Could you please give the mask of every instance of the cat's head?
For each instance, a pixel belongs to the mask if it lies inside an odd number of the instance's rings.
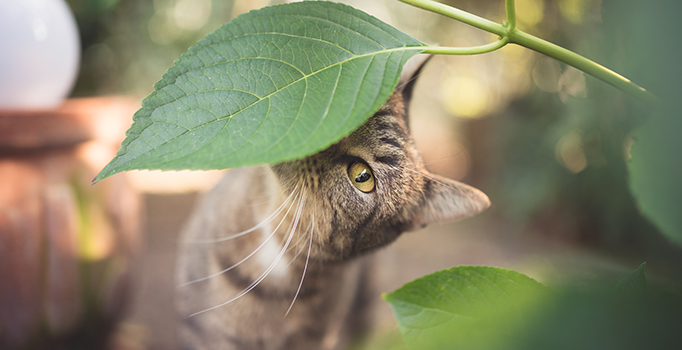
[[[286,192],[295,191],[296,198],[302,198],[304,208],[300,224],[302,228],[312,227],[312,240],[311,257],[327,261],[340,261],[380,247],[393,241],[403,232],[421,228],[429,224],[453,221],[474,215],[488,208],[490,203],[486,195],[479,190],[465,184],[433,174],[427,171],[410,135],[407,109],[417,77],[425,60],[413,62],[414,69],[405,68],[395,92],[378,112],[363,125],[351,134],[322,152],[302,159],[273,166],[274,171]]]

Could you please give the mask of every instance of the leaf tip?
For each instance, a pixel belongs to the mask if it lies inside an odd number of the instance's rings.
[[[646,293],[646,279],[645,272],[646,262],[642,262],[637,269],[626,276],[620,280],[617,284],[615,288],[616,293],[621,296],[628,297],[643,297]]]
[[[108,165],[100,171],[92,180],[91,182],[91,186],[96,184],[103,180],[104,179],[112,175],[117,173],[117,171],[112,171],[109,169],[109,165]]]

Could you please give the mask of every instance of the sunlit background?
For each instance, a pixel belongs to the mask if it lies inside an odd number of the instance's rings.
[[[628,188],[626,166],[633,141],[631,131],[644,121],[641,105],[612,87],[552,59],[512,44],[498,51],[480,56],[438,57],[431,60],[421,75],[411,113],[413,134],[427,164],[432,171],[474,185],[488,194],[494,206],[486,213],[474,219],[404,236],[395,246],[381,253],[386,261],[403,261],[398,267],[387,267],[381,279],[386,292],[420,275],[460,263],[511,267],[549,284],[558,285],[606,276],[612,280],[647,260],[652,275],[682,277],[680,255],[639,212]],[[241,13],[284,1],[248,0],[67,0],[78,22],[82,49],[80,69],[72,97],[123,95],[139,101],[153,90],[153,85],[183,52],[210,32]],[[127,349],[174,349],[172,297],[176,236],[199,193],[213,187],[223,172],[161,172],[135,171],[124,174],[144,196],[146,248],[142,255],[137,289],[129,318],[124,323],[120,343]],[[627,75],[633,68],[621,48],[620,26],[604,17],[614,13],[613,0],[608,6],[600,0],[516,0],[518,28],[568,48]],[[498,39],[493,35],[446,18],[413,8],[394,0],[344,0],[422,41],[443,46],[472,46],[485,44]],[[497,22],[505,19],[503,0],[449,0],[443,2]],[[380,338],[390,336],[395,328],[387,304],[381,308]],[[97,164],[107,163],[93,148],[84,155]],[[120,128],[108,128],[113,137],[122,137]]]
[[[634,114],[621,113],[634,105],[628,97],[570,67],[521,47],[510,45],[498,51],[480,56],[442,56],[432,60],[422,77],[413,110],[414,134],[431,170],[456,179],[464,179],[485,189],[495,201],[494,211],[526,230],[527,225],[545,216],[550,223],[556,214],[574,216],[554,234],[568,235],[567,239],[593,243],[630,244],[630,233],[638,224],[603,218],[602,210],[637,221],[625,184],[625,163],[631,143],[630,132],[640,122]],[[81,71],[73,95],[82,96],[121,94],[142,98],[153,90],[153,85],[181,54],[198,40],[238,14],[283,1],[154,0],[150,1],[102,0],[68,0],[79,22],[83,49]],[[604,63],[617,70],[625,64],[618,54],[618,42],[607,36],[612,29],[603,27],[601,0],[518,0],[516,4],[520,28]],[[445,46],[468,46],[484,44],[497,39],[493,35],[435,14],[413,8],[394,0],[346,1],[425,42]],[[215,173],[173,173],[131,172],[130,177],[141,190],[158,193],[189,191],[210,188],[220,175]],[[499,23],[505,18],[503,1],[449,1],[453,5]],[[599,198],[599,205],[591,197],[596,190],[611,194]]]
[[[412,109],[412,132],[430,170],[477,186],[489,195],[494,205],[485,215],[459,225],[439,227],[427,236],[409,235],[386,255],[392,258],[409,254],[421,264],[402,275],[386,271],[388,290],[420,275],[456,264],[482,264],[514,268],[546,282],[562,283],[568,280],[623,273],[645,259],[680,260],[652,225],[640,216],[629,192],[625,166],[631,141],[631,130],[641,123],[636,102],[609,86],[552,59],[512,44],[498,51],[480,56],[437,57],[431,61],[420,79]],[[135,0],[70,0],[81,30],[83,49],[81,72],[73,94],[77,96],[120,94],[145,97],[176,58],[201,38],[238,14],[283,1],[251,0]],[[618,27],[604,26],[603,15],[609,13],[600,0],[517,0],[518,28],[594,59],[618,71],[628,67],[619,50]],[[495,41],[496,36],[443,17],[391,0],[349,0],[343,1],[375,16],[422,41],[443,46],[475,46]],[[220,172],[130,172],[129,178],[140,191],[156,194],[147,201],[150,225],[168,220],[163,206],[170,193],[180,193],[175,212],[184,215],[194,200],[193,192],[209,189],[220,177]],[[505,19],[503,0],[450,0],[444,2],[499,23]],[[150,238],[148,249],[156,252],[170,234],[165,232],[155,240]],[[650,269],[676,274],[674,265],[650,264]],[[170,344],[153,332],[145,340],[150,344]],[[153,324],[160,319],[142,316],[132,322]],[[151,307],[142,315],[156,315]],[[154,267],[170,270],[172,266]]]
[[[141,98],[153,90],[153,85],[185,50],[208,33],[239,14],[268,5],[283,2],[262,0],[248,1],[173,0],[136,1],[113,0],[68,0],[78,20],[83,44],[81,71],[73,95],[80,96],[119,94],[131,95]],[[459,126],[476,124],[475,120],[498,115],[513,101],[525,96],[546,94],[568,106],[587,96],[587,87],[583,73],[520,47],[509,46],[497,52],[477,57],[439,57],[433,61],[424,80],[414,131],[433,170],[457,179],[465,178],[471,171],[470,133]],[[565,0],[546,3],[540,0],[521,0],[516,3],[520,27],[541,37],[554,39],[580,51],[582,33],[589,33],[601,23],[600,1],[582,0]],[[416,9],[393,0],[374,1],[345,1],[426,42],[444,46],[469,46],[487,43],[496,38],[492,35],[438,15]],[[601,168],[606,161],[595,146],[595,140],[602,138],[600,130],[585,130],[590,117],[583,117],[584,121],[558,121],[552,139],[556,164],[573,173],[580,173],[590,165]],[[196,173],[164,174],[131,173],[131,178],[140,188],[156,192],[177,192],[210,187],[220,175]],[[506,17],[500,1],[456,1],[450,3],[500,23]],[[446,123],[450,128],[430,127],[435,123]]]

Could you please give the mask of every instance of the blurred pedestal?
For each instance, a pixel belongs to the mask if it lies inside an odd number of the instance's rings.
[[[119,98],[68,99],[60,109],[45,111],[0,111],[0,349],[104,349],[108,347],[108,337],[125,310],[128,303],[134,256],[139,247],[139,197],[122,175],[112,177],[94,186],[90,185],[92,178],[114,155],[139,103],[135,99]]]

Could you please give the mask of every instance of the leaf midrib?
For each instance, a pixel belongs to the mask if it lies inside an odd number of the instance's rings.
[[[210,48],[224,59],[223,61],[207,64],[202,60],[198,53],[194,53],[191,57],[195,57],[201,61],[203,66],[195,68],[189,68],[182,66],[188,70],[177,75],[173,79],[175,82],[181,76],[196,71],[228,63],[235,62],[242,60],[255,59],[271,60],[277,62],[287,65],[298,71],[301,75],[305,76],[306,74],[292,63],[279,59],[271,57],[255,56],[240,57],[232,59],[228,59],[220,52],[213,47],[214,44],[231,41],[237,38],[252,36],[268,35],[279,36],[288,36],[308,40],[318,41],[338,48],[346,52],[353,57],[360,57],[368,54],[358,55],[335,43],[317,38],[308,37],[286,33],[274,32],[264,32],[262,33],[247,33],[233,36],[213,42],[210,44],[202,47],[202,49]],[[368,39],[375,42],[383,50],[373,52],[386,52],[393,49],[388,49],[371,38],[364,36]],[[183,90],[187,96],[197,93],[214,90],[224,90],[222,89],[212,89],[210,90],[202,90],[189,94]],[[153,108],[158,108],[173,102],[178,99],[155,106]],[[402,44],[407,44],[395,37],[394,38]],[[319,70],[310,73],[309,75],[316,74]],[[415,46],[405,46],[401,48],[410,47],[417,47]],[[167,88],[168,84],[160,89]],[[362,34],[358,32],[354,33]],[[258,96],[252,93],[254,96]],[[390,35],[387,31],[386,33]],[[346,28],[341,26],[339,27]]]

